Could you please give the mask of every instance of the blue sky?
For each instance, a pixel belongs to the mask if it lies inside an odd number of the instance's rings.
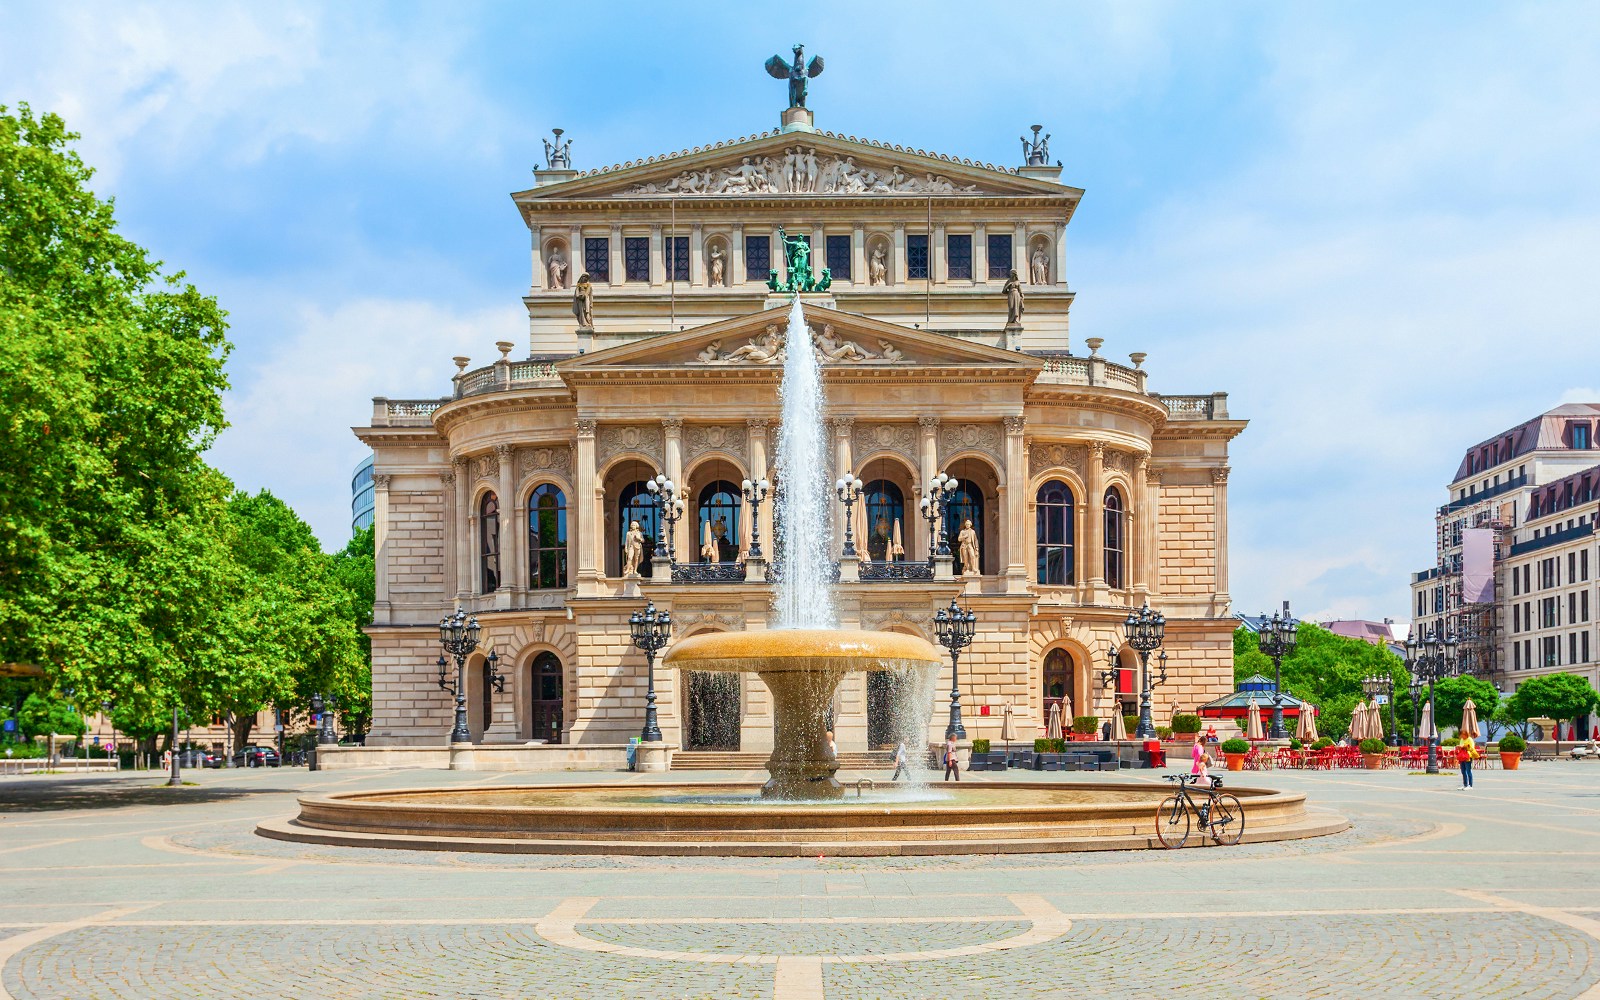
[[[1406,573],[1431,564],[1431,514],[1464,447],[1562,401],[1600,399],[1600,218],[1600,7],[1585,3],[1055,3],[990,12],[975,4],[908,4],[707,5],[14,3],[0,8],[0,101],[64,114],[129,235],[221,299],[233,317],[231,423],[211,457],[244,488],[270,487],[294,505],[331,547],[348,535],[348,474],[363,452],[347,428],[367,420],[370,395],[439,395],[456,353],[489,360],[496,340],[522,341],[527,236],[506,194],[527,186],[551,126],[569,130],[578,167],[602,165],[754,132],[775,125],[784,87],[761,72],[762,60],[800,40],[828,63],[810,98],[820,127],[1010,164],[1027,124],[1044,123],[1068,181],[1088,191],[1069,232],[1075,344],[1099,335],[1111,356],[1147,350],[1153,385],[1167,392],[1230,391],[1232,412],[1253,422],[1235,446],[1231,483],[1233,596],[1250,613],[1288,598],[1305,615],[1407,618]]]

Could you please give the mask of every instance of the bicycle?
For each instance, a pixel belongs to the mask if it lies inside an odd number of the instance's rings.
[[[1244,831],[1245,817],[1242,806],[1236,796],[1219,790],[1222,786],[1222,777],[1212,776],[1210,788],[1190,787],[1198,776],[1183,774],[1163,775],[1165,780],[1178,782],[1176,792],[1162,801],[1157,809],[1156,830],[1158,839],[1166,849],[1176,849],[1184,846],[1192,828],[1191,812],[1197,819],[1202,831],[1209,834],[1216,844],[1230,846],[1238,844]],[[1194,792],[1201,792],[1207,797],[1205,801],[1197,804],[1194,799]]]

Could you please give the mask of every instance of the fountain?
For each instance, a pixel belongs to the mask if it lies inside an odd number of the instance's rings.
[[[674,643],[662,662],[679,672],[755,673],[772,694],[774,737],[765,785],[721,782],[617,782],[345,792],[301,798],[298,818],[263,822],[256,832],[275,839],[350,846],[542,853],[704,854],[741,856],[935,854],[1105,850],[1156,847],[1155,806],[1169,791],[1165,783],[971,782],[950,791],[917,783],[865,793],[860,781],[852,799],[836,777],[838,763],[827,738],[827,713],[839,681],[851,672],[892,671],[903,677],[900,734],[916,758],[925,746],[934,679],[942,658],[933,645],[918,636],[839,629],[831,581],[831,506],[822,426],[823,394],[811,338],[798,297],[790,310],[782,384],[782,426],[778,449],[778,559],[770,630],[695,635]],[[1337,832],[1349,825],[1341,816],[1306,814],[1303,794],[1229,787],[1244,803],[1247,841],[1288,839]]]

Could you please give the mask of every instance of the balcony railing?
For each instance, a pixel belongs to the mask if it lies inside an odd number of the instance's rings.
[[[559,380],[555,362],[546,360],[527,360],[523,361],[501,361],[491,365],[458,374],[454,379],[455,387],[454,398],[460,398],[490,392],[522,387],[530,387]]]
[[[433,413],[448,400],[447,398],[431,399],[390,399],[383,397],[374,397],[373,402],[372,426],[431,426]]]
[[[1594,523],[1590,522],[1569,528],[1565,528],[1540,537],[1530,539],[1511,545],[1510,554],[1516,556],[1560,545],[1573,540],[1594,534]]]
[[[897,581],[901,582],[916,581],[931,581],[933,577],[933,568],[926,562],[884,562],[864,563],[858,568],[861,582]]]
[[[673,563],[671,578],[673,584],[718,584],[743,583],[745,579],[745,568],[743,563]]]
[[[1511,477],[1503,482],[1441,506],[1437,511],[1440,516],[1448,515],[1460,510],[1492,499],[1525,486],[1529,480],[1526,474]]]

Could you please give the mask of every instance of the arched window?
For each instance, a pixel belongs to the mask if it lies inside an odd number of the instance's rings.
[[[1057,648],[1049,651],[1045,656],[1042,673],[1043,687],[1043,704],[1046,720],[1052,704],[1061,704],[1064,700],[1071,699],[1072,663],[1070,656],[1064,649]],[[1063,718],[1063,726],[1071,725],[1071,718]],[[1064,716],[1068,713],[1068,709],[1064,704],[1062,710]]]
[[[567,531],[566,510],[563,492],[553,484],[547,483],[536,487],[529,498],[529,585],[531,589],[554,589],[567,587]]]
[[[863,494],[865,504],[863,525],[868,556],[874,562],[903,561],[905,557],[903,533],[904,505],[903,494],[899,486],[888,480],[880,479],[868,483]],[[899,552],[894,551],[897,539],[900,543]]]
[[[1036,560],[1037,582],[1046,585],[1068,585],[1075,582],[1074,542],[1075,538],[1075,498],[1069,486],[1061,481],[1051,480],[1041,486],[1036,497]]]
[[[500,588],[500,546],[498,518],[499,514],[497,496],[492,492],[487,492],[481,499],[479,512],[480,536],[481,593],[490,593]]]
[[[1126,514],[1120,492],[1114,487],[1107,490],[1104,497],[1104,575],[1107,586],[1112,589],[1123,589],[1125,585]]]
[[[980,553],[986,552],[982,494],[967,481],[963,480],[957,491],[947,498],[944,513],[944,524],[947,542],[954,557],[954,572],[958,577],[968,570],[961,562],[959,548],[956,541],[965,521],[970,519],[977,536]],[[972,567],[974,572],[982,573],[981,567]]]
[[[742,497],[738,487],[731,482],[719,480],[706,485],[699,493],[695,541],[696,552],[700,561],[713,562],[736,562],[740,552],[740,524]],[[707,544],[713,548],[714,552],[706,553]]]
[[[564,722],[563,715],[564,676],[561,661],[554,653],[545,650],[536,656],[531,666],[530,716],[531,722],[531,738],[544,740],[552,744],[560,742]]]
[[[645,539],[643,557],[637,570],[642,577],[650,577],[653,567],[652,558],[657,540],[660,536],[657,510],[644,481],[636,481],[624,487],[619,502],[619,514],[615,544],[619,553],[618,570],[625,564],[626,538],[631,522],[638,522]]]

